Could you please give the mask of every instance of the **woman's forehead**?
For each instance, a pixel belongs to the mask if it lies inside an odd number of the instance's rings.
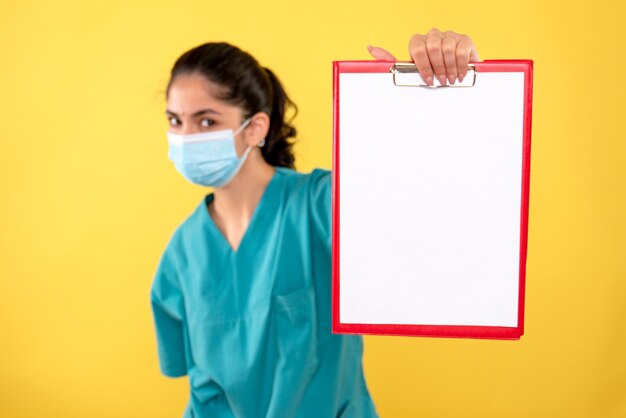
[[[217,86],[199,75],[192,74],[178,75],[172,82],[169,87],[168,94],[168,101],[193,100],[220,101],[217,98]]]
[[[168,110],[180,116],[188,114],[192,114],[204,108],[210,108],[220,113],[230,113],[239,109],[217,98],[221,88],[217,85],[209,81],[203,76],[196,74],[187,74],[177,76],[172,82],[169,89],[167,99],[167,104]]]

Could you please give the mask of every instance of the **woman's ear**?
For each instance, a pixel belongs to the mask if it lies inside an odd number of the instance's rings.
[[[270,121],[269,115],[264,112],[259,112],[253,115],[247,129],[246,140],[248,146],[256,146],[263,141],[266,137],[269,131]]]

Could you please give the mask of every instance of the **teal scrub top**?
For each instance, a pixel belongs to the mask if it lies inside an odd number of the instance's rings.
[[[233,250],[210,216],[207,207],[214,197],[212,193],[205,196],[200,205],[174,232],[161,258],[150,292],[161,372],[170,377],[189,375],[191,395],[184,418],[225,417],[250,418],[258,417],[297,418],[355,417],[366,418],[378,416],[365,382],[362,366],[363,341],[361,336],[331,334],[331,171],[316,169],[307,174],[276,166],[237,251]]]

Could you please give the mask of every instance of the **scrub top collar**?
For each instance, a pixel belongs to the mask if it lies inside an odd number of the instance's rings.
[[[230,256],[236,256],[245,252],[248,246],[249,236],[259,236],[255,232],[265,221],[269,217],[278,215],[274,209],[278,203],[277,199],[279,191],[279,187],[283,172],[287,168],[281,167],[274,167],[275,171],[267,185],[254,211],[249,224],[244,233],[237,249],[238,250],[234,250],[222,232],[218,227],[208,211],[208,207],[214,198],[214,193],[206,194],[203,204],[204,220],[209,230],[220,247]]]

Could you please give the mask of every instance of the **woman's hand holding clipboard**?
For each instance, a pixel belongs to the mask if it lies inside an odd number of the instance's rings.
[[[461,83],[467,74],[469,62],[481,61],[473,41],[469,36],[451,31],[442,32],[436,28],[432,28],[426,35],[416,34],[410,38],[408,49],[411,57],[414,62],[424,82],[429,86],[433,86],[434,82],[433,76],[436,75],[441,85],[446,85],[447,80],[452,86],[457,80]],[[368,46],[369,53],[377,60],[398,61],[395,57],[385,49],[378,47]]]

